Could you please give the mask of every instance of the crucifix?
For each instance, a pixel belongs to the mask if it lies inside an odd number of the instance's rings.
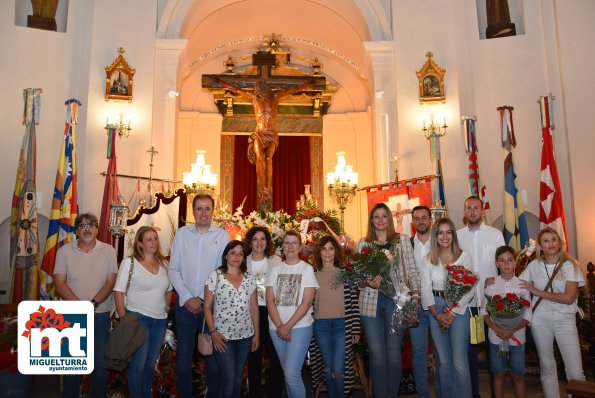
[[[326,84],[326,77],[305,75],[297,76],[291,76],[273,75],[272,72],[277,64],[277,56],[269,47],[269,51],[255,53],[252,57],[252,64],[257,67],[258,73],[254,75],[211,74],[202,76],[202,87],[211,89],[216,88],[225,88],[235,95],[244,94],[252,100],[256,122],[256,128],[249,138],[248,155],[249,162],[256,166],[258,208],[265,211],[272,211],[273,156],[279,143],[277,125],[279,102],[282,97],[302,91],[319,93],[325,90]]]

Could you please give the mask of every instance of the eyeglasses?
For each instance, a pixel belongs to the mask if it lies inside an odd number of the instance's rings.
[[[294,246],[298,246],[301,244],[297,241],[285,241],[282,243],[286,246],[290,246],[290,247]]]
[[[94,225],[96,224],[90,223],[79,224],[78,228],[82,230],[85,229],[90,229],[96,226]]]

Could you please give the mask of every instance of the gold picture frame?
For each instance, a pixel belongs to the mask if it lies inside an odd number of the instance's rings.
[[[123,55],[125,50],[122,46],[117,49],[119,54],[111,64],[105,67],[106,75],[105,98],[106,101],[112,100],[117,101],[126,101],[131,102],[133,97],[133,79],[135,72],[135,68],[130,67]]]
[[[426,54],[427,60],[420,70],[416,72],[419,82],[419,98],[420,104],[436,102],[441,102],[445,104],[446,100],[444,82],[444,77],[446,70],[439,67],[434,61],[432,52],[428,51]]]

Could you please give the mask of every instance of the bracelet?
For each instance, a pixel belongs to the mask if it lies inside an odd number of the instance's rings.
[[[211,329],[208,333],[210,337],[211,336],[215,333],[218,332],[217,328],[216,328],[212,330]]]

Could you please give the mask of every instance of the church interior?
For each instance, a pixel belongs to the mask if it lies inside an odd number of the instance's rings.
[[[292,136],[302,138],[303,147],[291,144],[287,152],[311,151],[309,156],[292,158],[297,163],[310,159],[310,171],[298,179],[292,164],[286,171],[275,171],[288,191],[279,190],[288,211],[304,192],[303,181],[307,181],[321,209],[339,209],[327,190],[327,174],[334,169],[339,151],[358,176],[358,188],[344,210],[344,230],[356,240],[365,234],[368,216],[367,190],[396,182],[437,175],[437,161],[431,157],[433,141],[437,143],[446,210],[459,228],[463,225],[463,201],[470,193],[464,119],[474,119],[482,185],[487,189],[494,226],[502,226],[505,184],[500,108],[514,111],[516,181],[533,238],[537,230],[540,208],[541,142],[540,97],[551,96],[554,119],[553,140],[565,215],[569,250],[584,265],[595,258],[592,203],[595,192],[589,173],[594,140],[585,121],[595,87],[595,78],[587,76],[595,65],[590,37],[595,37],[592,21],[595,5],[591,0],[564,1],[556,0],[492,2],[508,4],[503,32],[494,32],[494,18],[501,18],[481,0],[450,2],[399,0],[231,0],[216,1],[182,0],[75,1],[60,0],[56,5],[53,29],[27,27],[32,2],[7,0],[0,3],[0,68],[3,78],[2,118],[6,121],[0,153],[2,180],[6,189],[0,197],[1,253],[8,259],[8,237],[13,187],[24,129],[22,93],[25,88],[41,88],[40,120],[36,126],[36,186],[40,242],[46,240],[43,219],[49,218],[58,160],[64,135],[65,101],[75,99],[80,102],[76,127],[77,185],[79,210],[100,214],[108,162],[106,126],[117,126],[116,153],[118,175],[119,190],[126,201],[140,200],[155,191],[173,191],[183,187],[183,173],[189,171],[199,149],[217,177],[214,195],[235,205],[256,192],[233,192],[238,170],[255,168],[247,162],[234,168],[233,157],[244,156],[246,140],[255,126],[249,98],[204,83],[205,76],[218,75],[241,86],[262,69],[302,82],[317,77],[316,89],[281,98],[279,124],[280,143]],[[428,80],[436,87],[424,86],[419,73],[430,60],[443,73]],[[254,55],[263,52],[277,54],[275,67],[256,66]],[[123,58],[126,73],[109,71],[119,56]]]

